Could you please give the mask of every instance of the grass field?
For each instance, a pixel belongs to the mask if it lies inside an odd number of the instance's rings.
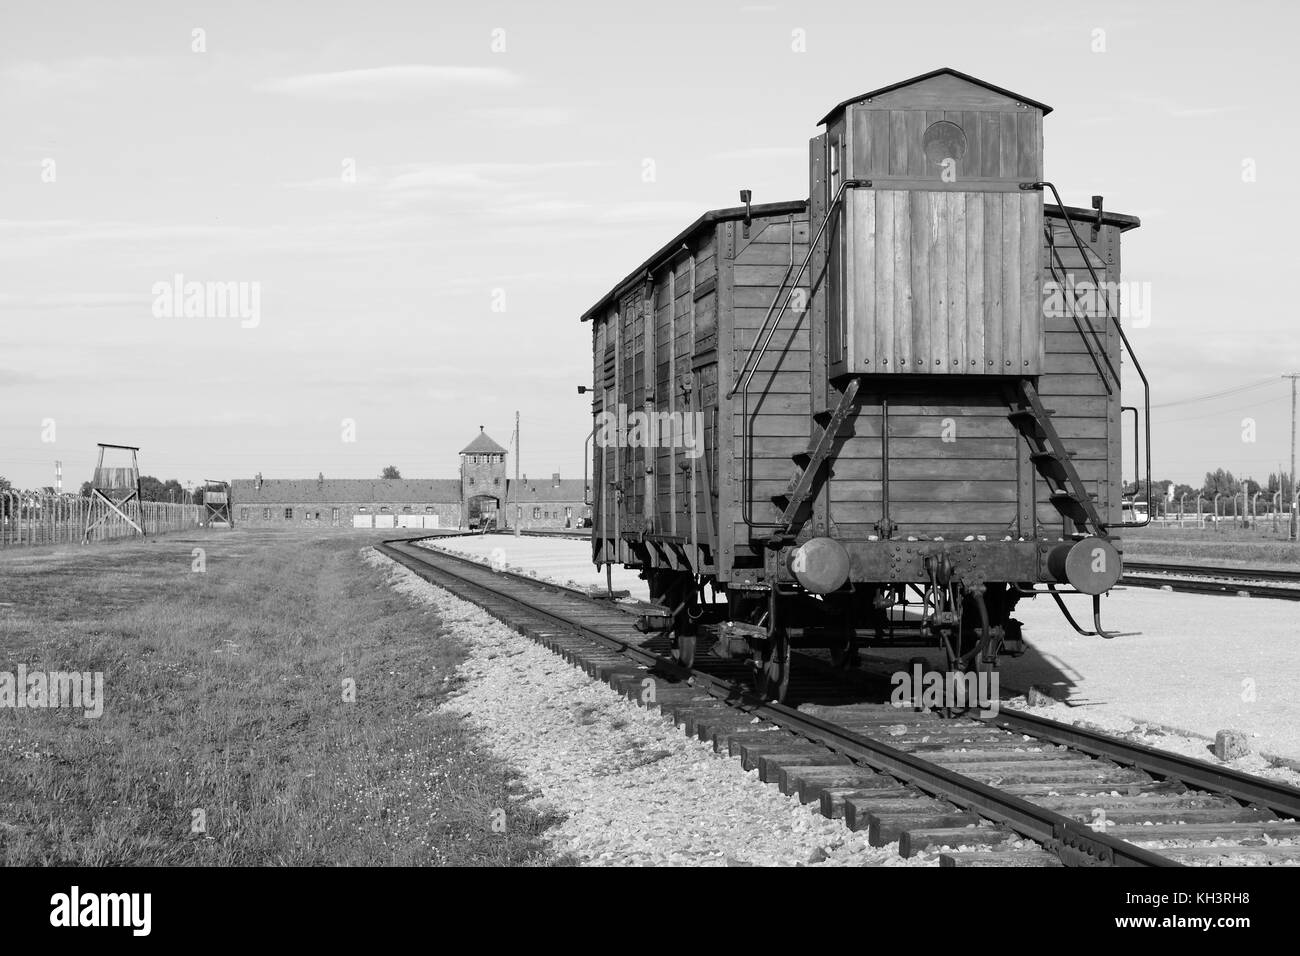
[[[518,810],[508,772],[487,756],[452,714],[440,708],[463,650],[430,613],[395,593],[358,553],[373,537],[217,531],[137,542],[0,553],[0,669],[103,671],[105,705],[98,720],[73,710],[0,708],[0,865],[549,864],[538,836],[549,822]],[[206,571],[195,571],[192,548],[205,548]],[[346,680],[355,681],[355,703],[344,700]]]
[[[1238,566],[1262,570],[1270,568],[1288,570],[1300,569],[1300,543],[1285,540],[1285,522],[1280,523],[1280,531],[1273,532],[1271,522],[1261,519],[1257,528],[1228,527],[1225,523],[1218,528],[1185,528],[1153,526],[1140,529],[1125,529],[1121,531],[1125,557],[1132,559],[1231,567]]]

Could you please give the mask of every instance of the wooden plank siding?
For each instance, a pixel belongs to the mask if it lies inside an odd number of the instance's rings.
[[[802,277],[799,294],[776,323],[777,316],[791,291],[790,282],[807,255],[809,238],[807,215],[752,223],[749,241],[738,242],[732,267],[733,337],[725,358],[732,370],[725,380],[727,388],[741,372],[755,343],[762,349],[762,329],[770,311],[769,328],[775,328],[766,353],[756,353],[750,367],[755,370],[748,387],[722,406],[730,413],[722,416],[720,434],[733,436],[729,452],[723,456],[723,486],[731,489],[733,497],[721,499],[728,542],[723,552],[733,554],[740,566],[761,566],[761,551],[751,543],[766,537],[767,528],[750,529],[744,520],[747,498],[752,501],[754,521],[769,523],[775,519],[771,487],[762,486],[762,495],[754,493],[746,472],[747,464],[759,469],[784,466],[787,479],[794,467],[792,457],[807,446],[813,410],[812,399],[810,275]]]
[[[1042,202],[1039,193],[862,189],[848,192],[836,267],[843,301],[831,310],[840,324],[843,352],[833,356],[833,371],[879,374],[1038,375],[1043,369],[1041,271]]]

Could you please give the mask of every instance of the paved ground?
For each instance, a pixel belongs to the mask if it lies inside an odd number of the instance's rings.
[[[1024,622],[1029,649],[1024,657],[1004,663],[1003,689],[1023,689],[1032,684],[1049,687],[1062,703],[1043,711],[1058,720],[1082,720],[1118,731],[1181,731],[1187,739],[1155,743],[1207,757],[1206,740],[1223,728],[1250,732],[1255,750],[1300,762],[1300,610],[1294,602],[1119,588],[1103,601],[1103,625],[1123,635],[1112,641],[1075,635],[1050,599],[1023,600],[1015,615]],[[508,566],[555,580],[603,586],[605,576],[591,565],[586,541],[489,536],[453,539],[441,545],[486,558],[495,548]],[[635,573],[615,568],[613,585],[645,598],[645,583]],[[1091,623],[1090,601],[1076,596],[1070,605],[1080,623]],[[1242,769],[1255,769],[1250,757]]]

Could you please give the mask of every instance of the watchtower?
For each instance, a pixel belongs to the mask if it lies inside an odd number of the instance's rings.
[[[210,527],[233,527],[233,522],[230,507],[228,483],[223,481],[205,480],[203,492],[203,502],[205,510],[205,523]]]
[[[461,523],[463,527],[476,527],[490,517],[495,519],[506,491],[506,450],[484,433],[484,426],[480,426],[480,434],[460,452],[460,469],[462,510]]]
[[[137,453],[138,447],[98,443],[98,460],[94,473],[83,543],[88,543],[91,533],[101,525],[117,520],[124,521],[144,537],[145,533]],[[111,452],[110,459],[117,459],[118,464],[105,466],[105,452]],[[125,464],[127,456],[129,452],[129,464]]]

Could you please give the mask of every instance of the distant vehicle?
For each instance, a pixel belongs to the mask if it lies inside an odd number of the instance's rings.
[[[1122,521],[1143,521],[1147,520],[1149,512],[1148,503],[1143,501],[1132,501],[1126,500],[1122,502]]]

